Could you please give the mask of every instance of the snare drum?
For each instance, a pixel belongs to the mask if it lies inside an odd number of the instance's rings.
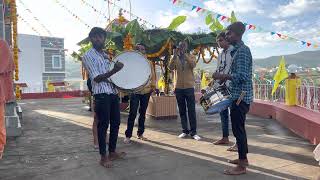
[[[121,70],[110,77],[110,81],[121,91],[127,93],[132,93],[140,91],[149,83],[151,75],[151,66],[148,59],[142,54],[138,52],[134,51],[126,51],[117,55],[113,60],[115,62],[119,61],[120,62],[124,64],[124,66]],[[112,69],[114,64],[113,63],[111,68]]]
[[[230,106],[232,102],[230,99],[231,94],[230,93],[228,89],[225,85],[223,85],[221,86],[208,88],[208,92],[205,93],[200,99],[200,103],[207,115],[208,114],[214,114],[219,113],[226,109]]]

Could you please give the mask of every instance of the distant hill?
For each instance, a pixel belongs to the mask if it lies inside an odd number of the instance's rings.
[[[66,57],[66,65],[65,63],[66,69],[66,79],[80,80],[82,79],[81,70],[81,64],[80,62],[76,62],[70,57]]]
[[[320,50],[316,51],[304,51],[299,53],[288,55],[284,55],[286,62],[286,64],[295,64],[299,66],[306,67],[320,67]],[[254,62],[255,67],[262,67],[266,68],[278,66],[279,65],[279,61],[281,57],[282,56],[273,56],[271,57],[270,57],[262,59],[255,59]]]

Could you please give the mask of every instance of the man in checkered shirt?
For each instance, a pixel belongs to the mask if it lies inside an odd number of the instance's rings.
[[[251,104],[253,100],[252,70],[252,56],[249,48],[244,44],[242,40],[242,36],[246,30],[245,25],[241,22],[236,22],[228,26],[226,33],[226,40],[234,46],[234,50],[231,53],[233,60],[231,67],[231,74],[226,74],[214,73],[213,76],[214,79],[219,79],[223,81],[229,80],[231,81],[230,85],[231,99],[233,102],[230,109],[231,113],[232,130],[237,142],[239,158],[235,160],[231,160],[228,162],[238,165],[234,168],[225,170],[224,174],[231,175],[238,175],[246,173],[246,167],[249,165],[247,157],[248,149],[246,132],[245,127],[246,114],[248,113]]]

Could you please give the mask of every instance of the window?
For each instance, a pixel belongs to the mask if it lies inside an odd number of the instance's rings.
[[[61,56],[59,55],[53,55],[52,58],[52,68],[57,69],[61,69],[62,67]]]

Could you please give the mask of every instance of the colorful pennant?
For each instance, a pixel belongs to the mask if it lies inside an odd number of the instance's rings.
[[[199,6],[193,5],[183,1],[184,0],[170,0],[168,1],[173,2],[174,5],[179,5],[184,8],[191,8],[191,12],[192,11],[196,9],[196,12],[201,13],[205,12],[209,13],[213,15],[216,15],[216,19],[223,21],[225,20],[226,21],[230,22],[230,17],[219,14],[214,12],[207,9],[205,9]],[[262,32],[262,31],[266,32],[270,32],[271,35],[275,35],[276,34],[280,39],[287,40],[292,40],[300,42],[305,46],[306,44],[306,47],[312,47],[316,48],[320,47],[316,44],[313,44],[309,42],[302,41],[292,37],[275,32],[271,31],[272,32],[263,29],[263,28],[260,27],[252,24],[244,23],[245,26],[250,30],[254,30],[258,32]]]

